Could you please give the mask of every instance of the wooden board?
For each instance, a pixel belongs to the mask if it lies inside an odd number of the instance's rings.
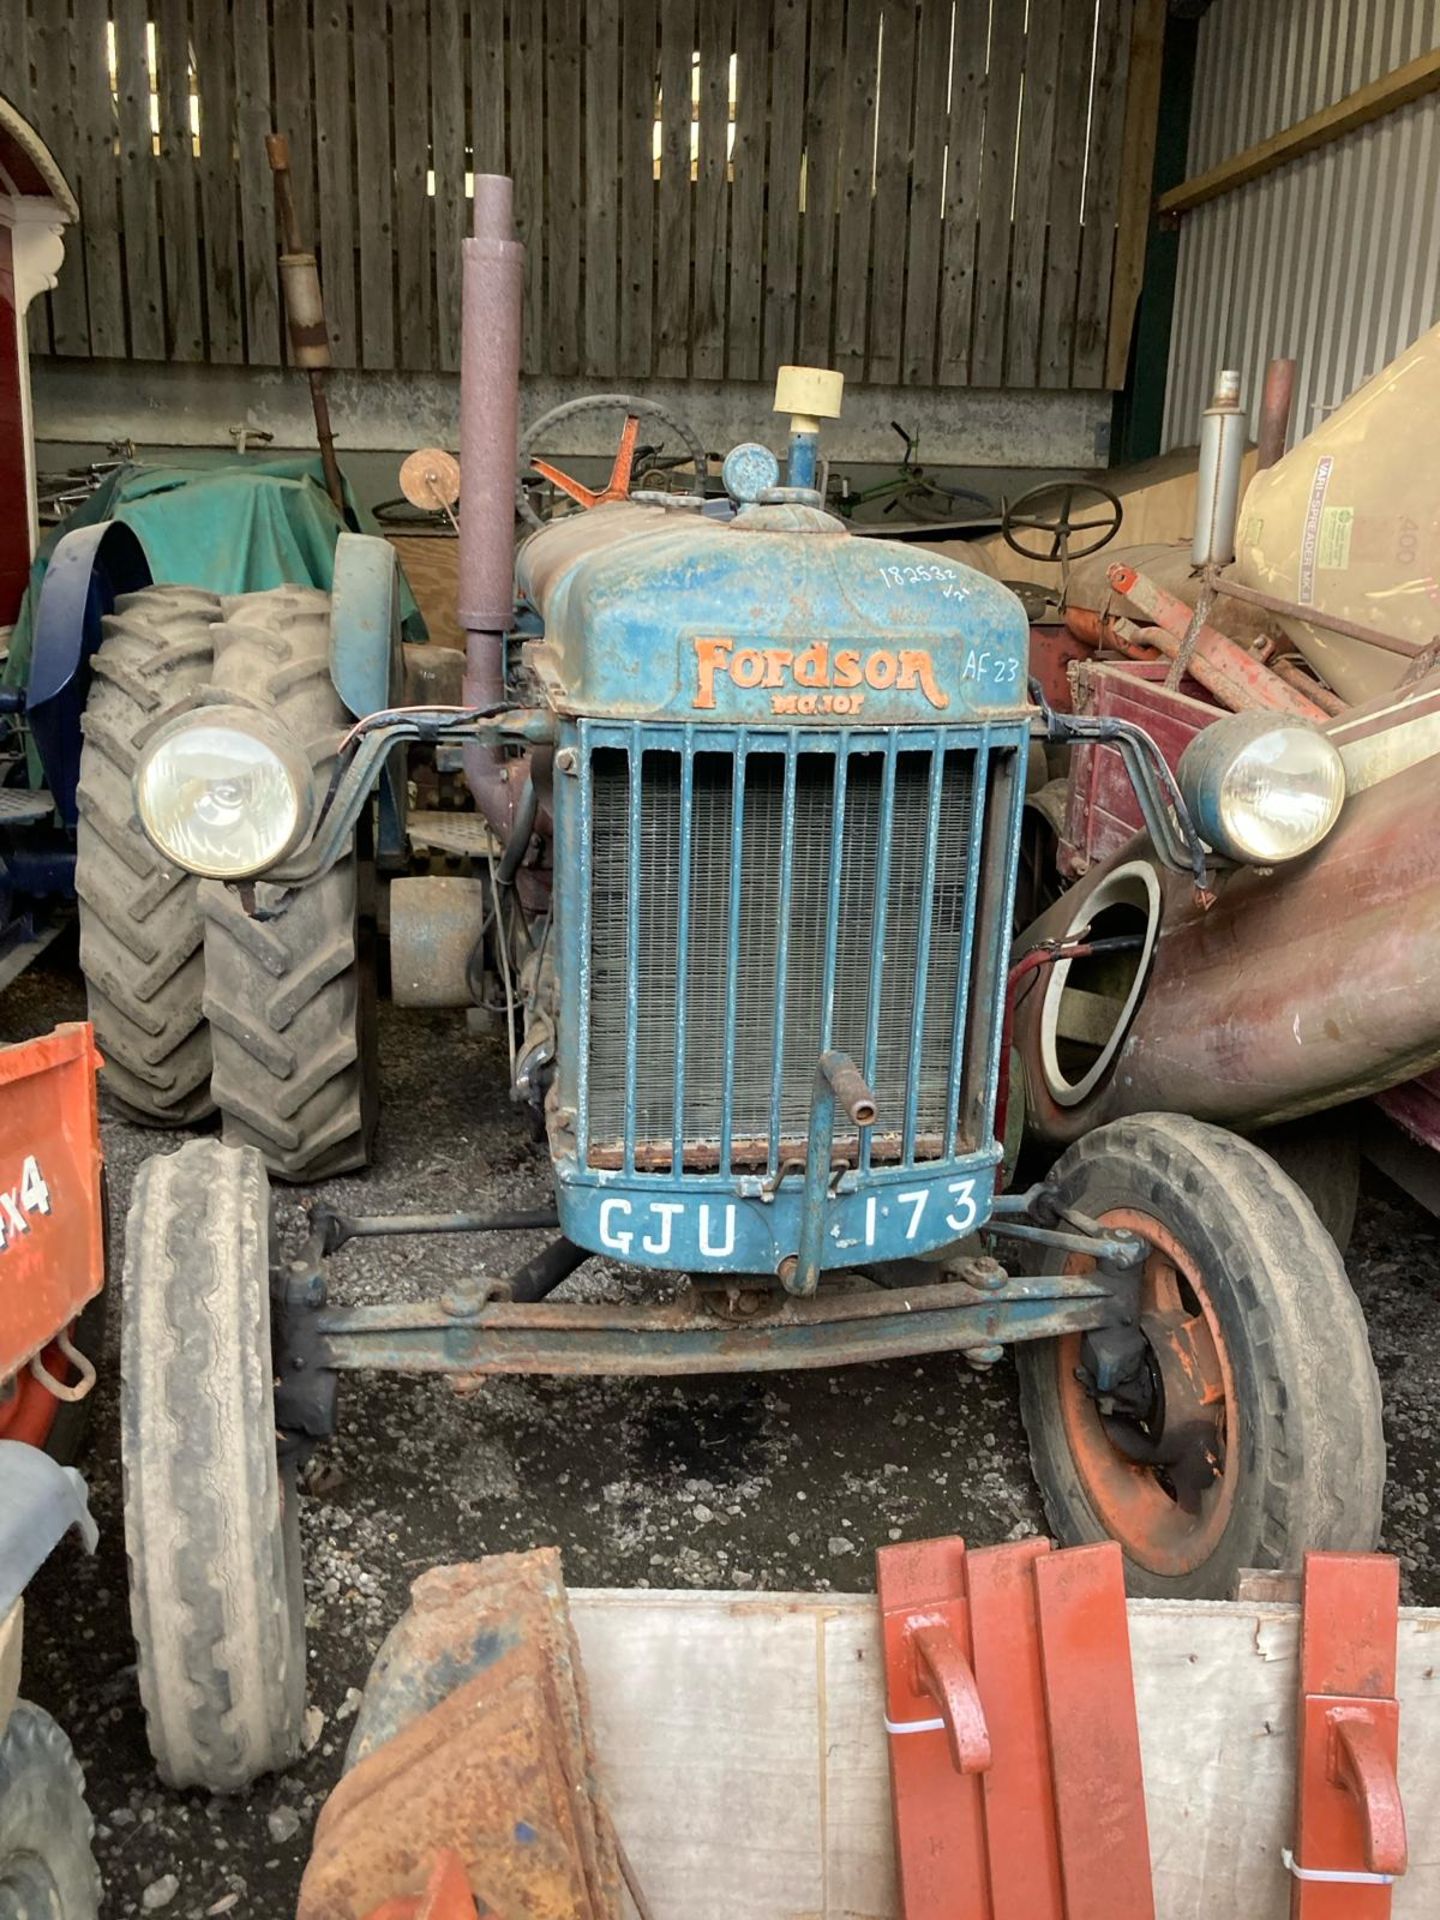
[[[547,147],[545,165],[546,204],[547,306],[546,350],[548,370],[565,377],[580,372],[581,312],[581,13],[579,0],[546,0],[546,87]]]
[[[659,268],[655,296],[654,367],[660,376],[683,378],[688,370],[691,334],[690,277],[682,265],[690,259],[690,229],[693,192],[691,181],[692,71],[696,31],[695,0],[670,0],[661,12],[659,176],[657,198]]]
[[[220,364],[243,364],[245,353],[237,191],[236,86],[235,51],[227,9],[199,8],[192,21],[191,44],[197,94],[201,104],[199,175],[202,222],[207,359]]]
[[[179,361],[199,361],[204,359],[203,316],[198,254],[198,214],[191,106],[188,10],[184,0],[159,0],[155,21],[159,131],[158,171],[168,358]]]
[[[1085,156],[1083,130],[1076,127],[1072,103],[1082,96],[1088,84],[1093,54],[1093,10],[1066,6],[1062,11],[1057,70],[1057,100],[1061,102],[1067,133],[1053,145],[1048,196],[1048,239],[1041,321],[1038,379],[1041,388],[1067,388],[1070,383],[1074,344]]]
[[[767,0],[736,0],[736,108],[730,195],[730,256],[725,371],[731,380],[759,379],[764,271],[763,230],[766,187],[766,138],[770,86],[769,11]]]
[[[698,0],[699,115],[694,224],[694,298],[691,329],[691,370],[695,378],[718,379],[724,374],[728,254],[728,170],[730,57],[733,45],[733,0]],[[669,34],[670,7],[663,14],[662,37]]]
[[[1038,383],[1041,315],[1049,224],[1048,195],[1041,190],[1016,195],[1009,309],[1005,337],[1005,385],[1031,388]],[[1048,182],[1056,143],[1058,59],[1064,11],[1063,0],[1030,0],[1024,59],[1024,93],[1018,140],[1018,180]],[[1062,140],[1073,136],[1067,124]]]
[[[544,77],[544,25],[541,5],[530,2],[512,10],[510,25],[510,162],[515,191],[514,206],[517,235],[525,247],[522,329],[522,372],[533,373],[543,370],[546,315],[544,303],[544,178],[546,130],[543,107]]]
[[[904,330],[901,377],[906,384],[931,385],[935,379],[944,182],[946,175],[946,109],[950,81],[952,8],[947,0],[920,0],[905,282]]]
[[[39,102],[60,102],[58,110],[39,112],[39,128],[64,176],[73,186],[78,177],[71,24],[63,7],[56,6],[30,21],[29,39],[36,72],[36,91]],[[55,353],[86,356],[90,349],[85,283],[84,245],[72,231],[67,244],[57,283],[48,300]]]
[[[983,153],[980,176],[974,337],[970,373],[972,384],[995,387],[1004,383],[1007,312],[1011,285],[1012,207],[1015,190],[1015,169],[1025,65],[1025,9],[1011,6],[992,12]]]
[[[91,353],[97,357],[123,357],[126,349],[124,299],[117,209],[118,201],[114,154],[115,127],[106,44],[107,0],[76,0],[73,23],[78,141],[78,174],[70,176],[80,207],[80,238],[83,244]]]
[[[355,272],[356,216],[354,188],[352,101],[349,66],[348,9],[344,0],[317,0],[314,18],[317,227],[320,271],[332,360],[338,368],[356,365],[356,293]]]
[[[832,365],[832,310],[835,280],[835,236],[839,186],[838,126],[841,110],[844,0],[810,0],[810,55],[806,73],[804,202],[798,350],[803,364]]]
[[[1085,195],[1071,384],[1079,389],[1103,384],[1119,199],[1118,167],[1123,140],[1126,85],[1126,52],[1129,45],[1133,0],[1101,0],[1096,17],[1095,79]]]
[[[598,1751],[619,1833],[655,1913],[711,1920],[899,1920],[893,1883],[888,1775],[878,1628],[873,1597],[574,1590],[569,1599],[585,1667]],[[1290,1889],[1279,1851],[1290,1839],[1299,1613],[1294,1607],[1139,1601],[1128,1607],[1158,1920],[1285,1920]],[[1440,1901],[1440,1610],[1406,1609],[1400,1626],[1401,1780],[1411,1835],[1411,1870],[1395,1889],[1394,1920],[1430,1920]]]
[[[619,133],[621,106],[619,83],[620,0],[590,0],[586,10],[585,87],[585,292],[584,361],[588,372],[607,378],[617,372],[617,320],[620,175]]]
[[[394,160],[391,135],[391,43],[384,14],[356,13],[354,63],[357,180],[359,187],[358,247],[359,251],[359,354],[365,368],[387,369],[395,366]]]
[[[870,290],[869,261],[871,255],[880,19],[880,0],[847,0],[844,60],[840,104],[838,253],[836,267],[833,365],[850,379],[864,377]]]
[[[987,11],[973,0],[961,0],[956,12],[950,87],[949,143],[945,182],[945,206],[941,284],[938,377],[940,384],[966,384],[970,378],[975,287],[978,212],[987,93],[986,45],[988,26]]]
[[[231,22],[236,58],[236,132],[246,356],[249,364],[278,365],[281,358],[281,327],[278,287],[278,250],[273,180],[264,144],[273,124],[266,0],[236,0]],[[131,239],[127,206],[126,225],[127,250]],[[143,17],[143,3],[134,10]]]
[[[621,152],[622,184],[620,250],[619,369],[622,373],[645,376],[652,370],[652,321],[655,269],[655,193],[653,163],[654,94],[657,77],[656,48],[656,0],[625,0],[622,58],[624,109]]]
[[[793,363],[796,355],[799,305],[801,168],[806,74],[805,53],[809,0],[775,0],[771,9],[772,57],[771,101],[765,225],[764,279],[765,283],[762,374],[769,378],[779,365]]]
[[[915,63],[919,22],[918,0],[886,0],[883,12],[883,31],[876,112],[874,215],[871,249],[872,290],[866,371],[868,380],[893,384],[900,378],[903,346],[909,188],[914,138]]]
[[[430,107],[433,240],[436,287],[436,318],[439,366],[446,371],[458,370],[461,314],[462,243],[467,231],[465,101],[465,79],[460,26],[460,0],[429,0]]]
[[[392,0],[391,51],[394,79],[395,234],[398,361],[403,368],[421,370],[433,365],[433,254],[430,199],[427,191],[429,106],[428,19],[425,0]]]

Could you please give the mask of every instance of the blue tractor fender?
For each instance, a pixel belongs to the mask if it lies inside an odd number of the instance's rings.
[[[120,596],[152,585],[152,573],[142,545],[132,530],[120,521],[109,521],[75,529],[62,537],[53,550],[39,594],[25,704],[32,735],[57,812],[66,825],[74,825],[82,739],[81,721],[89,689],[90,661],[101,640],[101,624]]]
[[[385,538],[346,531],[337,538],[331,592],[329,669],[337,694],[356,720],[396,705],[403,696],[403,664],[399,569],[394,549]],[[393,754],[380,783],[376,851],[383,859],[399,858],[405,851],[406,780],[403,766]]]
[[[0,1441],[0,1619],[4,1618],[54,1548],[72,1527],[79,1529],[85,1551],[93,1553],[98,1541],[98,1529],[89,1511],[85,1481],[76,1469],[63,1466],[38,1448],[18,1441]]]

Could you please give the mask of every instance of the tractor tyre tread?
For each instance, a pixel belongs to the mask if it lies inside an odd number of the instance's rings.
[[[101,1880],[92,1849],[94,1821],[85,1799],[85,1779],[66,1734],[45,1710],[19,1698],[0,1737],[0,1881],[9,1884],[9,1869],[41,1866],[52,1884],[46,1890],[62,1920],[97,1920],[102,1896]]]
[[[314,1180],[365,1166],[374,1128],[373,1063],[367,1037],[370,985],[359,936],[357,860],[353,847],[321,876],[295,888],[257,886],[263,918],[248,914],[232,887],[206,880],[199,889],[204,925],[204,992],[214,1063],[211,1084],[227,1143],[257,1147],[273,1175],[290,1181]],[[329,597],[315,589],[291,586],[227,599],[216,637],[215,684],[274,716],[310,756],[317,792],[325,791],[348,718],[329,675]]]
[[[304,1617],[295,1490],[277,1464],[270,1323],[269,1192],[262,1160],[254,1148],[232,1148],[211,1137],[148,1160],[137,1177],[127,1228],[122,1311],[121,1440],[131,1611],[149,1741],[160,1775],[171,1787],[234,1791],[291,1760],[298,1751],[304,1706]]]
[[[1225,1277],[1225,1293],[1212,1295],[1237,1367],[1243,1345],[1256,1380],[1251,1400],[1264,1427],[1254,1446],[1255,1492],[1237,1513],[1215,1556],[1189,1576],[1156,1575],[1127,1559],[1127,1583],[1132,1593],[1162,1597],[1227,1597],[1241,1566],[1296,1568],[1305,1549],[1364,1552],[1374,1548],[1379,1531],[1387,1465],[1380,1390],[1363,1314],[1334,1243],[1304,1193],[1270,1156],[1250,1142],[1207,1122],[1155,1112],[1115,1121],[1080,1139],[1056,1164],[1049,1181],[1073,1205],[1096,1215],[1124,1205],[1166,1221],[1162,1208],[1168,1194],[1207,1216],[1206,1235]],[[1034,1469],[1052,1526],[1063,1541],[1105,1538],[1071,1463],[1048,1382],[1056,1366],[1049,1342],[1019,1348],[1020,1401]],[[1119,1176],[1128,1190],[1123,1196],[1103,1185]]]
[[[214,1113],[210,1092],[211,1052],[203,1008],[203,934],[196,877],[168,864],[146,835],[135,812],[131,784],[141,735],[206,687],[212,668],[214,631],[222,612],[219,597],[195,588],[161,585],[123,596],[103,622],[82,728],[76,856],[80,951],[90,1013],[105,1064],[101,1083],[109,1101],[129,1118],[151,1125],[184,1127]]]

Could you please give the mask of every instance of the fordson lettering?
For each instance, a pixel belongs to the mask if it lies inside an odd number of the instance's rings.
[[[932,656],[927,649],[833,649],[822,640],[800,650],[778,647],[738,647],[726,638],[698,638],[694,641],[697,664],[697,692],[693,705],[698,711],[716,708],[716,678],[727,677],[735,688],[770,690],[773,710],[778,713],[859,713],[868,691],[920,691],[931,706],[942,711],[950,705],[949,696],[937,684]]]

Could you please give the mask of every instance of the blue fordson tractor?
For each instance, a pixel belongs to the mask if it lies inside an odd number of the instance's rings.
[[[171,1782],[233,1788],[296,1752],[305,1697],[296,1464],[334,1429],[338,1378],[354,1371],[674,1375],[834,1365],[940,1352],[988,1367],[1013,1343],[1037,1478],[1062,1539],[1120,1538],[1137,1592],[1223,1594],[1242,1565],[1293,1565],[1304,1548],[1373,1545],[1385,1464],[1375,1374],[1341,1261],[1297,1187],[1248,1142],[1173,1115],[1132,1118],[1080,1141],[1033,1187],[1006,1187],[1007,985],[1051,963],[1069,967],[1076,1017],[1055,1044],[1084,1055],[1086,1001],[1122,1005],[1160,936],[1146,895],[1121,892],[1061,947],[1012,956],[1011,916],[1029,761],[1080,736],[1114,744],[1136,782],[1156,857],[1208,886],[1211,858],[1163,761],[1124,721],[1053,717],[1027,686],[1027,620],[1008,590],[963,566],[850,533],[814,491],[814,436],[829,387],[806,372],[782,374],[782,407],[796,418],[787,468],[755,445],[726,460],[727,497],[627,494],[623,452],[606,499],[513,540],[519,277],[506,180],[480,179],[467,251],[460,612],[468,643],[462,702],[403,706],[392,565],[383,544],[345,537],[332,601],[269,596],[227,608],[209,683],[137,741],[134,814],[166,869],[205,891],[203,959],[219,1092],[264,1069],[267,1098],[221,1099],[225,1131],[151,1159],[138,1178],[126,1243],[124,1440],[133,1615],[153,1750]],[[465,1004],[481,974],[501,977],[519,1018],[513,1089],[549,1141],[555,1203],[541,1212],[364,1217],[317,1205],[303,1248],[273,1239],[267,1168],[361,1140],[365,1031],[356,976],[363,865],[387,832],[381,784],[405,754],[436,749],[464,758],[479,878],[392,882],[392,974]],[[417,1302],[341,1307],[327,1300],[326,1260],[358,1234],[534,1230],[539,1250],[515,1271]],[[589,1256],[690,1280],[669,1304],[575,1305],[551,1296]],[[550,468],[558,492],[596,497]]]

